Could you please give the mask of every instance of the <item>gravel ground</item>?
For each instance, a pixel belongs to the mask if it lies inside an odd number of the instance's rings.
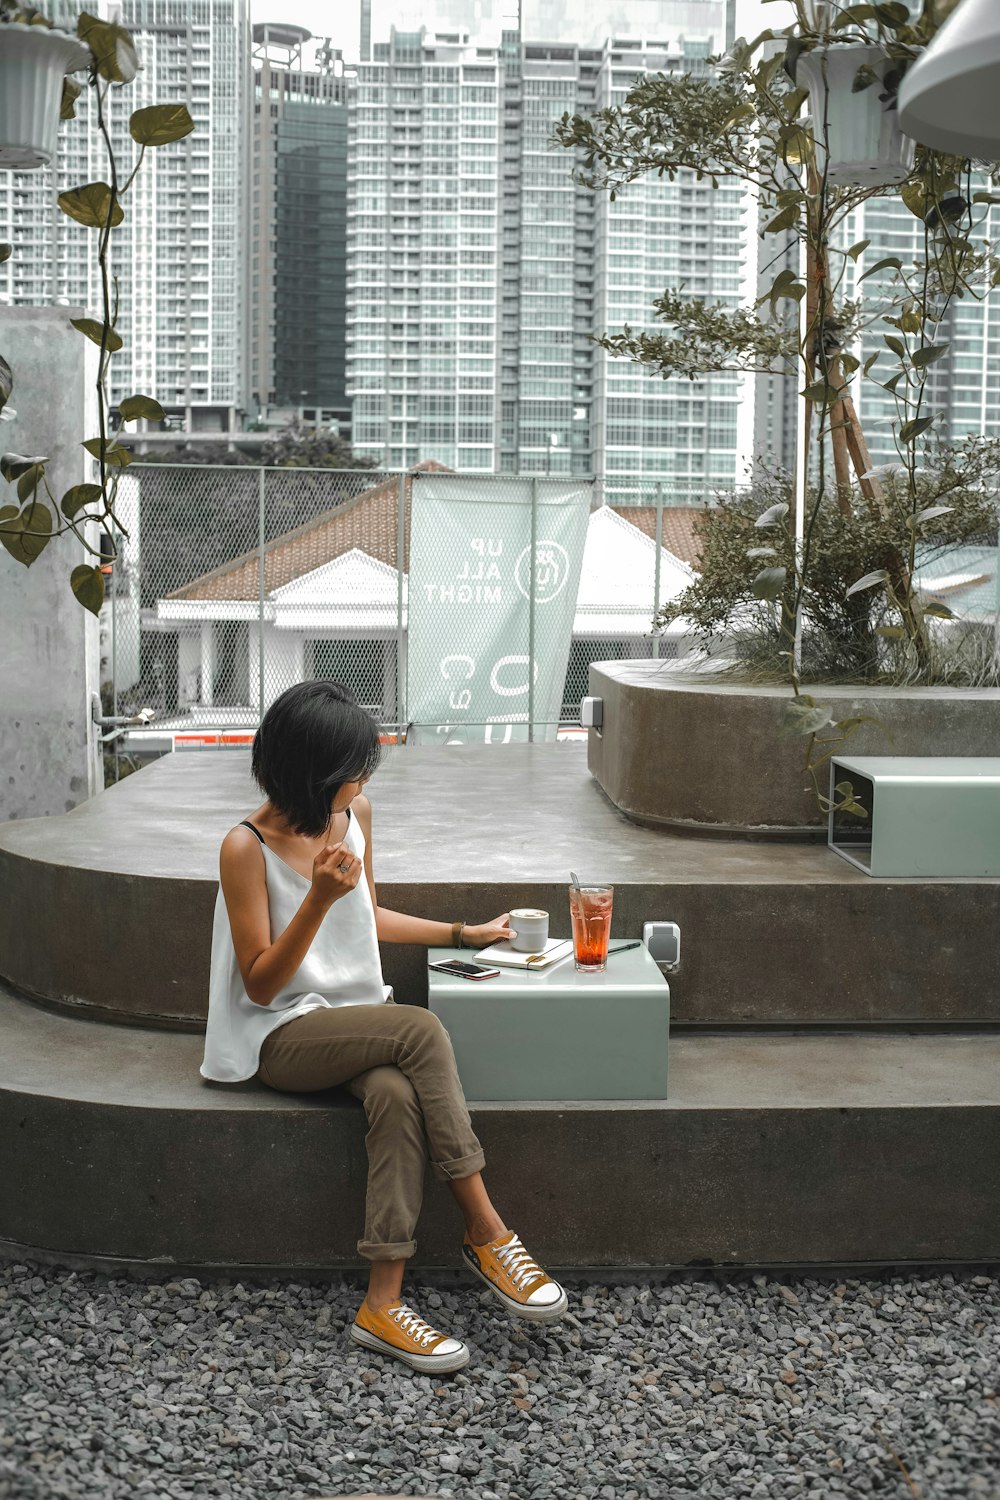
[[[350,1345],[345,1332],[359,1299],[359,1281],[337,1277],[333,1284],[129,1278],[0,1264],[0,1495],[6,1500],[114,1500],[144,1496],[287,1500],[373,1491],[488,1500],[553,1500],[576,1496],[616,1500],[749,1500],[790,1497],[1000,1498],[1000,1280],[972,1271],[844,1278],[682,1275],[652,1283],[570,1283],[571,1315],[546,1331],[511,1322],[487,1291],[461,1279],[413,1277],[403,1293],[429,1320],[473,1344],[473,1362],[456,1376],[422,1377]]]

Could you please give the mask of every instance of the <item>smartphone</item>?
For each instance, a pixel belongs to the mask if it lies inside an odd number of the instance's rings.
[[[485,965],[455,960],[449,960],[430,964],[428,968],[441,972],[472,980],[480,980],[492,977],[497,977],[501,972],[499,968],[492,968]]]

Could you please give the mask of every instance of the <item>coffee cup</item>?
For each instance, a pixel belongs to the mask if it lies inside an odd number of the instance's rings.
[[[516,951],[526,953],[539,953],[543,950],[548,939],[549,915],[546,910],[527,908],[510,911],[510,925],[512,930],[511,947]]]

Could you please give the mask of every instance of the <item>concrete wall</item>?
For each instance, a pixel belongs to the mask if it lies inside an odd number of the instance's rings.
[[[91,722],[91,695],[100,688],[99,631],[97,619],[78,604],[69,587],[69,572],[85,557],[75,537],[54,540],[28,570],[0,549],[0,815],[0,821],[68,811],[103,786],[96,735]],[[48,478],[57,500],[72,484],[86,481],[89,461],[80,443],[96,433],[96,399],[91,385],[97,348],[69,325],[77,309],[50,307],[0,309],[0,350],[13,370],[14,388],[9,405],[18,415],[0,426],[2,451],[49,456]],[[13,489],[0,480],[0,505],[17,499]]]

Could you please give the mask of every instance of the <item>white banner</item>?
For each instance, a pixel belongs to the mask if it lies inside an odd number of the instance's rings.
[[[442,743],[527,740],[530,716],[534,739],[556,739],[591,503],[590,486],[581,482],[497,478],[482,486],[471,476],[415,474],[412,483],[408,623],[407,716],[414,725],[430,727]],[[535,501],[534,555],[532,560],[532,497]]]

